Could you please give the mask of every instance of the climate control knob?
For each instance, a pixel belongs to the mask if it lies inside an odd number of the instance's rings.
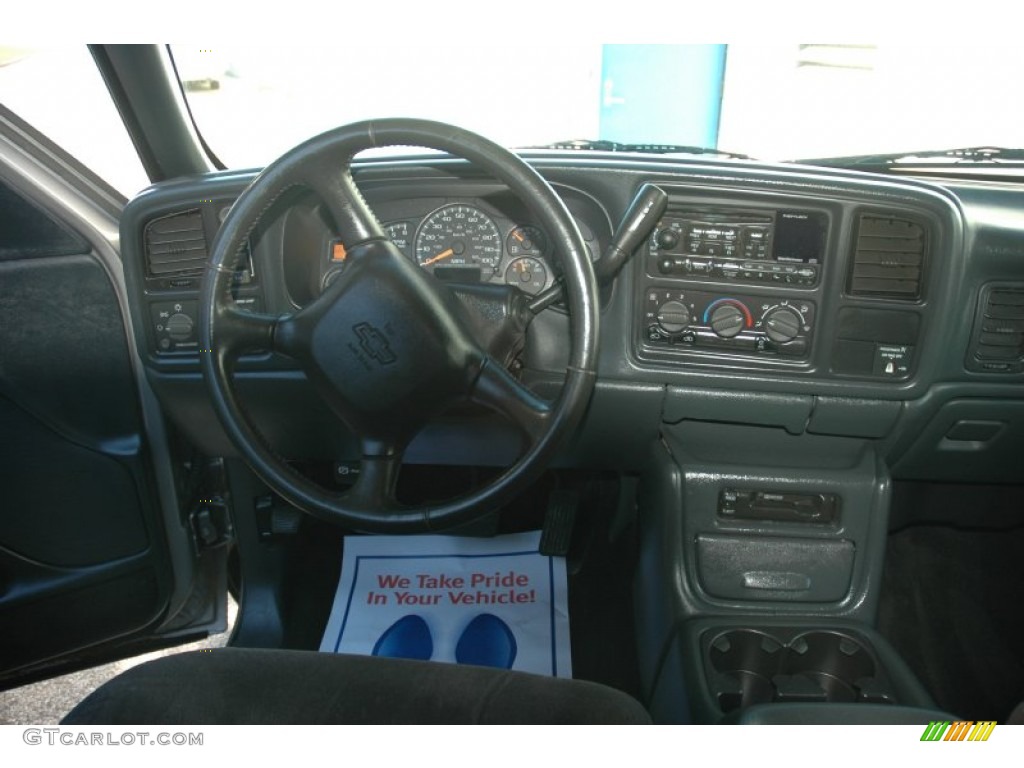
[[[669,301],[659,307],[657,311],[657,320],[662,329],[669,333],[676,333],[682,331],[690,325],[691,319],[688,308],[682,303],[678,301]]]
[[[714,309],[710,317],[710,327],[720,338],[732,338],[739,334],[745,325],[746,319],[741,309],[733,304],[722,304]]]
[[[799,334],[804,321],[799,313],[789,307],[780,307],[771,310],[764,316],[764,327],[769,338],[776,343],[784,343],[794,340]]]

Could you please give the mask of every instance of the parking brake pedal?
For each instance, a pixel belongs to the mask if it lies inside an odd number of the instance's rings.
[[[579,504],[579,496],[577,492],[570,490],[556,490],[550,495],[544,521],[539,548],[540,554],[547,556],[566,556],[569,550],[572,537],[573,528]]]

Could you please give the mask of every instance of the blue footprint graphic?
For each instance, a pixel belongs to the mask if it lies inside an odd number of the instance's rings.
[[[433,654],[433,640],[430,630],[425,621],[421,616],[409,614],[399,619],[382,633],[373,648],[372,655],[385,657],[429,660]]]
[[[516,658],[517,646],[515,638],[511,630],[505,622],[496,616],[485,613],[477,616],[469,623],[458,640],[455,656],[458,663],[507,669],[511,668]]]

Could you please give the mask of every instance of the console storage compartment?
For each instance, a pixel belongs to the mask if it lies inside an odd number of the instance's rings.
[[[698,580],[706,593],[716,598],[749,600],[822,601],[838,601],[848,593],[856,548],[849,540],[818,540],[806,538],[701,534],[696,537],[697,569]]]

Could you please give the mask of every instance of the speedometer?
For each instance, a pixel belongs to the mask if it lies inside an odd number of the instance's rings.
[[[432,270],[443,267],[480,268],[482,280],[487,281],[496,271],[502,258],[502,238],[496,225],[484,212],[473,206],[465,204],[449,204],[434,211],[423,221],[415,238],[415,256],[419,265]]]

